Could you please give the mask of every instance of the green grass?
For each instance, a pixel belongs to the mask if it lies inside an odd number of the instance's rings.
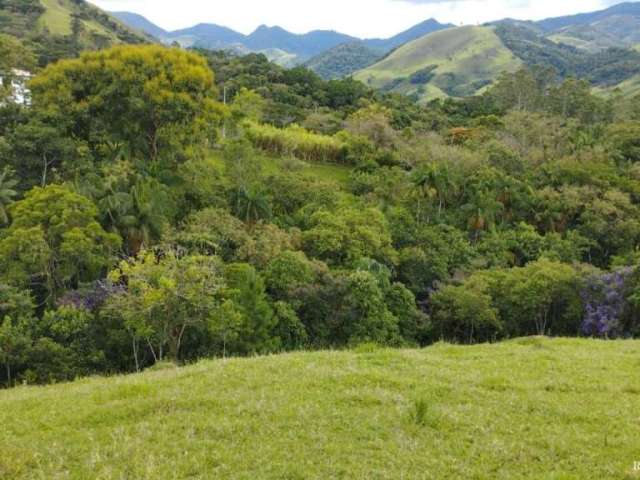
[[[66,36],[72,34],[71,22],[73,13],[78,9],[70,0],[39,0],[46,9],[40,19],[40,24],[48,29],[51,34]],[[119,43],[116,35],[94,20],[82,20],[82,25],[87,32],[98,34],[105,36],[115,43]]]
[[[352,352],[302,353],[260,358],[207,361],[186,368],[155,371],[125,377],[85,379],[72,384],[0,391],[0,479],[103,479],[404,479],[636,479],[632,463],[640,460],[640,343],[631,341],[610,342],[530,338],[500,344],[469,347],[440,344],[424,350],[380,350],[365,347]]]
[[[636,75],[614,86],[605,88],[595,88],[594,93],[607,97],[619,92],[623,97],[627,98],[631,98],[640,95],[640,75]]]
[[[401,47],[381,61],[357,73],[355,78],[375,88],[384,88],[396,82],[394,90],[407,94],[418,93],[423,100],[447,96],[460,96],[478,93],[482,88],[479,84],[483,82],[494,81],[502,71],[516,71],[523,63],[514,56],[512,52],[504,46],[492,28],[468,26],[448,29],[433,33],[411,42]],[[408,79],[412,74],[431,65],[436,65],[435,77],[421,90],[419,85],[412,84]]]
[[[351,169],[349,166],[323,163],[319,164],[292,159],[285,159],[261,154],[260,159],[263,173],[267,175],[274,174],[289,170],[314,177],[322,181],[336,183],[339,187],[344,186],[349,179]],[[219,155],[213,153],[210,157],[214,164],[223,170],[224,162]]]
[[[53,35],[71,35],[71,13],[72,11],[67,4],[67,0],[39,0],[46,9],[40,19],[41,24],[47,28]]]

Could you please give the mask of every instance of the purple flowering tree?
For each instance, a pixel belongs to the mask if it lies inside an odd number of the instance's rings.
[[[585,310],[585,314],[582,326],[584,335],[608,338],[616,338],[626,335],[623,319],[628,307],[628,288],[629,280],[634,272],[633,268],[625,268],[614,272],[595,275],[589,278],[586,285],[581,294]]]
[[[57,302],[59,306],[73,307],[79,309],[84,309],[91,312],[99,310],[106,302],[112,296],[123,292],[126,288],[122,285],[116,285],[107,280],[99,280],[82,289],[68,292]]]

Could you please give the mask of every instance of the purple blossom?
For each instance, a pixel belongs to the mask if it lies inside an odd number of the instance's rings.
[[[99,280],[81,289],[67,292],[58,302],[58,306],[65,306],[85,309],[92,312],[100,309],[110,297],[124,291],[125,287],[121,285],[115,285],[106,280]]]
[[[587,283],[581,294],[585,310],[585,314],[582,325],[582,330],[585,335],[613,338],[625,335],[622,318],[627,308],[627,281],[633,272],[630,267],[613,272],[599,275],[595,275],[588,279]]]

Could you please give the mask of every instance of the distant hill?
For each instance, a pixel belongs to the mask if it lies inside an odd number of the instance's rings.
[[[305,65],[312,70],[325,79],[333,79],[346,77],[375,63],[381,56],[379,52],[369,47],[363,42],[353,42],[339,45],[322,53],[308,61]]]
[[[364,41],[365,45],[371,48],[385,53],[394,49],[408,42],[419,38],[430,33],[452,27],[452,24],[442,24],[433,18],[425,21],[407,30],[387,39],[368,39]]]
[[[591,51],[613,47],[629,47],[640,42],[640,2],[618,4],[604,10],[589,13],[546,19],[535,23],[543,31],[548,38]]]
[[[148,35],[135,30],[98,8],[82,0],[0,0],[0,32],[17,38],[34,51],[41,66],[57,59],[77,56],[81,50],[97,49],[120,43],[138,43],[154,41]]]
[[[223,26],[212,24],[200,24],[193,27],[167,32],[139,15],[126,12],[113,12],[115,16],[133,28],[139,29],[167,43],[177,42],[186,47],[196,47],[208,49],[227,49],[239,52],[251,52],[264,53],[271,60],[283,65],[300,64],[306,62],[316,64],[316,60],[309,60],[343,44],[352,44],[349,48],[335,50],[339,57],[334,60],[327,57],[322,58],[322,64],[344,64],[352,61],[358,69],[368,65],[361,63],[365,50],[352,48],[356,42],[362,42],[362,46],[376,52],[378,57],[403,44],[429,33],[452,26],[441,24],[434,19],[430,19],[415,26],[388,39],[361,39],[335,31],[325,30],[318,30],[303,34],[294,34],[280,27],[262,25],[248,36]],[[348,58],[348,52],[354,53],[356,57]],[[355,69],[350,69],[347,74],[352,73]]]
[[[552,18],[550,18],[536,22],[541,28],[548,32],[555,31],[569,26],[582,25],[591,25],[603,22],[608,23],[612,17],[640,17],[640,2],[627,2],[618,4],[606,9],[594,12],[577,14],[575,15]]]
[[[640,72],[640,51],[638,47],[640,32],[640,3],[625,3],[597,12],[534,22],[510,19],[493,22],[482,27],[459,27],[428,34],[399,48],[379,62],[357,73],[354,77],[373,87],[413,95],[423,100],[447,96],[457,97],[480,93],[485,86],[493,82],[503,70],[511,71],[521,65],[540,65],[554,68],[562,78],[571,76],[587,80],[601,92],[610,92],[617,88],[626,94],[638,91]]]
[[[362,81],[371,87],[413,95],[424,100],[441,97],[460,97],[476,94],[493,81],[503,71],[515,71],[522,65],[522,61],[515,56],[502,42],[495,32],[494,27],[482,27],[468,26],[439,31],[410,42],[399,48],[378,63],[356,74],[355,78]]]
[[[226,27],[213,24],[202,23],[192,27],[171,32],[169,32],[160,39],[166,43],[177,42],[186,47],[195,47],[211,49],[222,49],[241,44],[245,37],[244,35]]]
[[[323,31],[319,30],[300,35],[291,33],[279,27],[269,27],[262,25],[246,38],[244,44],[253,51],[268,48],[276,48],[296,55],[302,59],[311,57],[336,46],[340,44],[357,40],[356,38],[333,31]]]
[[[168,32],[150,21],[141,15],[129,12],[111,12],[111,15],[118,19],[125,24],[134,29],[152,36],[158,39],[162,38],[168,34]]]

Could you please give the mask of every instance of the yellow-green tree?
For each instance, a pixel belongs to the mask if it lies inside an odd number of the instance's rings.
[[[98,160],[107,160],[124,156],[140,161],[153,163],[163,160],[172,163],[181,160],[195,148],[211,141],[223,112],[223,107],[217,102],[214,75],[200,55],[175,48],[168,48],[156,45],[132,46],[128,45],[84,54],[78,59],[61,61],[46,68],[31,84],[34,106],[61,129],[63,134],[84,142]]]

